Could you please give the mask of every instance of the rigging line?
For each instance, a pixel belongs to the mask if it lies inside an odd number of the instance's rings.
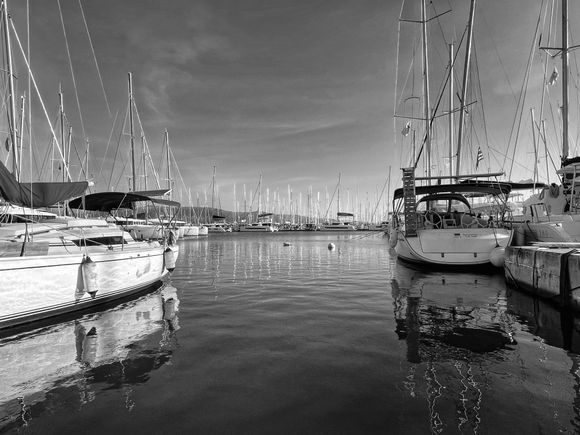
[[[508,179],[511,179],[515,157],[515,153],[517,149],[517,143],[521,127],[523,114],[523,107],[527,93],[527,86],[530,79],[536,44],[538,40],[538,35],[541,16],[540,12],[537,21],[528,59],[526,70],[523,81],[517,108],[516,109],[516,115],[510,133],[508,144],[508,149],[515,129],[515,137],[513,142],[514,146],[510,168],[508,175]]]
[[[484,105],[483,94],[481,86],[481,81],[478,67],[478,63],[477,50],[475,44],[473,52],[474,53],[475,73],[477,79],[477,83],[479,94],[479,99],[481,102],[480,106],[481,108],[483,127],[486,149],[487,147],[488,166],[489,168],[489,137],[487,128],[487,124],[485,114]]]
[[[110,147],[111,141],[116,123],[118,117],[119,111],[117,110],[114,117],[110,133],[107,142],[106,148],[102,158],[100,167],[97,175],[96,180],[100,180],[101,178],[104,165],[108,151]],[[107,189],[108,191],[108,186]]]
[[[57,139],[56,134],[52,126],[43,100],[39,90],[28,60],[25,55],[21,42],[13,22],[10,17],[10,24],[12,29],[19,48],[22,54],[33,84],[38,97],[46,119],[50,129],[52,135],[57,145],[58,150],[61,158],[64,163],[69,181],[71,178],[70,173],[67,166]]]
[[[123,134],[127,123],[127,119],[129,115],[130,105],[129,107],[130,101],[127,107],[127,108],[121,130],[120,130],[117,142],[117,145],[113,159],[113,164],[112,166],[108,184],[107,186],[107,190],[109,190],[112,185],[112,179],[114,172],[115,166],[119,152],[120,145]],[[104,161],[105,156],[102,160]]]
[[[145,148],[145,150],[150,169],[151,169],[154,177],[157,188],[160,189],[161,187],[160,182],[160,178],[154,164],[148,144],[145,135],[143,135],[143,141]]]
[[[450,79],[450,75],[448,72],[446,75],[446,79],[440,89],[439,94],[437,99],[437,103],[432,113],[430,121],[430,128],[432,128],[440,105],[442,101],[443,97],[444,89],[446,88],[447,84]],[[424,137],[422,140],[421,146],[415,160],[414,167],[416,168],[420,160],[426,141],[427,133],[426,131]],[[462,45],[464,41],[467,31],[467,27],[466,27],[463,34],[461,39],[457,48],[457,53]],[[457,56],[454,56],[454,62],[457,61]]]
[[[85,131],[84,122],[82,114],[78,92],[70,51],[68,39],[65,26],[61,7],[60,0],[57,0],[58,7],[60,16],[63,33],[69,64],[70,71],[74,89],[77,106],[79,112],[79,116],[83,138],[88,139]]]
[[[503,72],[511,94],[517,103],[517,95],[514,89],[510,80],[504,64],[500,56],[500,54],[490,26],[486,19],[485,14],[481,14],[482,21],[483,21],[486,27],[489,31],[487,32],[486,36],[491,42],[496,55],[500,66],[502,71]]]
[[[546,50],[543,61],[544,63],[544,70],[543,83],[541,95],[539,119],[542,120],[544,115],[544,110],[545,100],[547,89],[546,83],[547,81],[547,74],[549,54]],[[554,16],[554,0],[553,0],[551,4],[549,25],[548,30],[548,46],[550,46],[550,39],[552,35],[552,28]],[[544,16],[544,23],[547,15],[547,6],[546,8],[546,12]],[[543,2],[542,5],[543,8]]]
[[[402,0],[401,7],[399,17],[398,25],[397,38],[397,42],[395,60],[395,89],[393,107],[393,115],[395,114],[397,107],[398,78],[399,65],[400,49],[400,45],[402,17],[403,9],[406,0]],[[397,127],[397,119],[393,116],[393,124],[394,146],[397,150],[397,140],[398,136]],[[402,155],[401,158],[402,161]]]
[[[92,53],[100,83],[109,116],[109,117],[113,117],[111,112],[110,107],[106,93],[102,77],[98,63],[94,47],[86,19],[82,5],[82,1],[79,0],[79,5],[81,13],[87,34]]]
[[[186,188],[186,184],[185,183],[176,159],[174,155],[173,150],[170,148],[169,150],[171,159],[175,165],[176,170],[184,188],[185,189]],[[182,195],[182,192],[180,192],[180,199]]]
[[[146,137],[140,117],[139,112],[137,106],[133,99],[133,105],[134,113],[139,125],[140,129],[141,136],[144,140],[147,148],[147,154],[149,157],[149,162],[154,175],[157,187],[160,188],[160,178],[157,171],[156,171],[146,139]],[[165,158],[162,148],[161,153],[162,153],[161,158],[162,164]]]

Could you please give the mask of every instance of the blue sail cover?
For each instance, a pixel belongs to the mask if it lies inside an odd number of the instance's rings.
[[[51,206],[57,203],[83,194],[86,190],[88,186],[88,182],[42,182],[24,183],[18,182],[14,176],[1,161],[0,164],[0,195],[8,202],[26,207],[46,207]]]

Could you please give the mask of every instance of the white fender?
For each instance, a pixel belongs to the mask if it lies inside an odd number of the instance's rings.
[[[174,251],[169,247],[167,247],[164,252],[164,259],[165,267],[170,273],[174,270],[176,263],[176,256]]]
[[[82,261],[81,266],[83,281],[84,291],[86,292],[94,299],[98,290],[97,269],[97,265],[92,260],[89,256],[85,256]]]
[[[500,268],[504,266],[505,256],[505,249],[504,247],[500,247],[498,246],[491,251],[490,256],[490,261],[493,266]]]
[[[394,249],[396,247],[398,240],[398,230],[394,228],[392,229],[391,230],[389,236],[389,246]]]

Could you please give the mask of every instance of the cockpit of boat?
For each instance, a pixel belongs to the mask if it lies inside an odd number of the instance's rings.
[[[481,213],[476,214],[465,196],[457,193],[437,193],[423,196],[417,203],[417,213],[419,217],[419,226],[427,229],[440,228],[479,228],[488,227],[493,224],[493,219],[491,216],[487,218],[483,217]]]

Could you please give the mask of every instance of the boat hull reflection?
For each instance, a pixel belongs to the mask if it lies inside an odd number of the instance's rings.
[[[176,288],[167,283],[154,292],[106,311],[87,315],[75,320],[0,339],[0,377],[2,384],[0,391],[0,429],[15,422],[24,408],[46,400],[47,393],[58,386],[82,383],[85,390],[90,377],[84,373],[112,364],[119,363],[126,365],[130,359],[156,355],[152,348],[135,355],[136,344],[157,337],[153,342],[160,350],[169,343],[174,332],[179,329],[178,313],[179,301]]]

